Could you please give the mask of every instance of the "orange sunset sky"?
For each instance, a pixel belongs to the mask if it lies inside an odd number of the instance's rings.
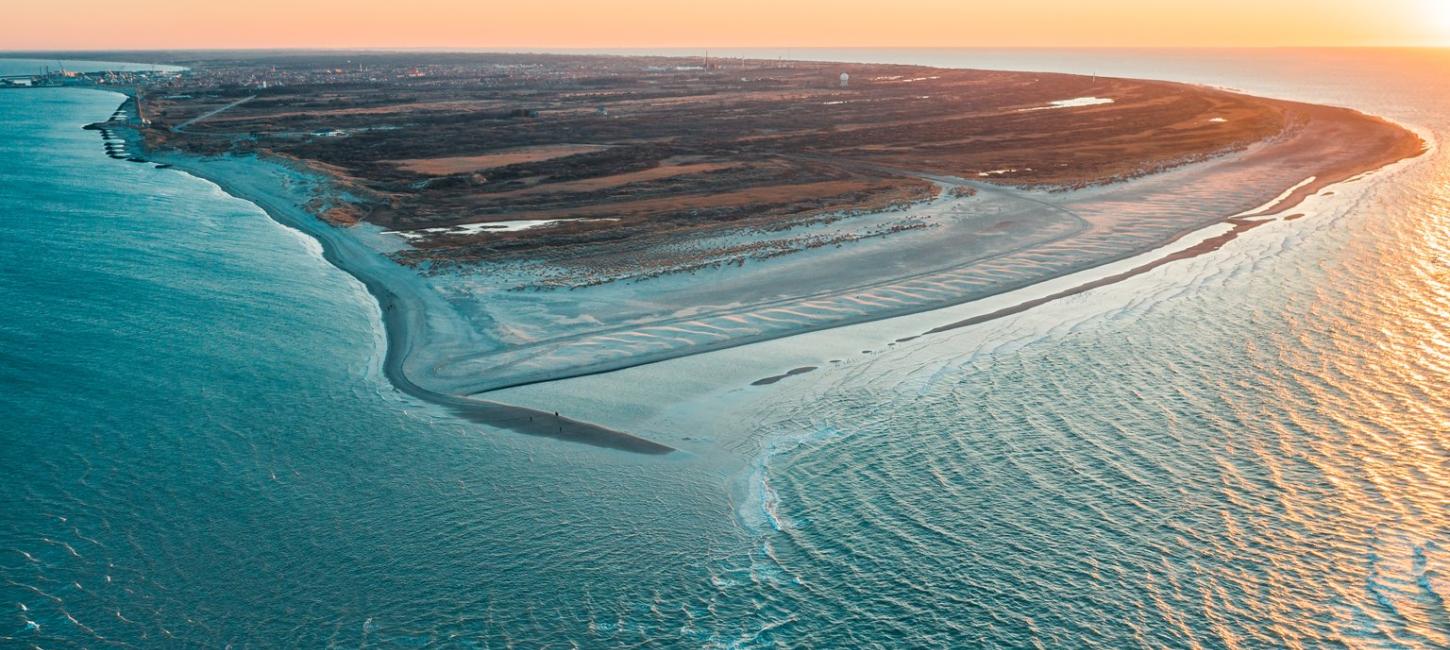
[[[1069,46],[1283,46],[1450,45],[1450,0],[995,0],[688,0],[252,0],[206,1],[147,0],[46,2],[19,0],[3,9],[10,25],[0,37],[0,50],[61,49],[326,47],[543,48],[930,46],[934,47]]]

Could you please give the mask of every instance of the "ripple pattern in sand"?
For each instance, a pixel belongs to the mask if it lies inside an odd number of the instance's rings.
[[[1417,194],[1408,187],[1450,187],[1444,172],[1422,165],[1331,212],[1264,228],[1214,254],[1181,263],[1032,312],[914,342],[860,361],[854,371],[817,375],[765,418],[760,467],[743,478],[741,520],[759,533],[759,548],[719,572],[751,587],[721,589],[722,603],[750,595],[767,623],[749,638],[762,646],[782,639],[819,646],[852,646],[865,639],[895,638],[917,647],[1062,647],[1091,642],[1102,647],[1450,647],[1450,580],[1450,290],[1450,193]]]

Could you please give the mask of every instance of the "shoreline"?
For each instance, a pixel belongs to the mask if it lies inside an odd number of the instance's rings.
[[[639,453],[667,454],[677,449],[614,429],[544,411],[479,399],[473,396],[517,387],[605,373],[808,333],[941,310],[1028,288],[1077,272],[1103,267],[1169,245],[1204,228],[1200,225],[1186,227],[1169,239],[1117,252],[1110,257],[1085,260],[1081,267],[1022,283],[1003,283],[984,295],[975,295],[952,304],[934,305],[873,314],[856,320],[732,340],[596,369],[578,368],[549,377],[453,394],[420,385],[409,372],[431,373],[443,362],[425,363],[426,358],[447,359],[436,354],[445,343],[456,348],[461,341],[429,341],[430,320],[452,309],[418,277],[401,277],[413,273],[367,245],[362,239],[319,218],[284,187],[267,188],[255,182],[243,182],[223,167],[223,160],[245,165],[273,165],[295,173],[317,176],[316,172],[277,156],[208,158],[190,154],[147,151],[147,158],[217,185],[225,193],[259,206],[271,219],[309,235],[321,244],[324,260],[360,281],[378,302],[387,346],[383,363],[384,375],[401,391],[419,399],[447,407],[461,418],[512,431]],[[1346,170],[1315,176],[1312,182],[1289,188],[1279,201],[1252,216],[1291,209],[1324,187],[1385,168],[1397,162],[1422,155],[1432,147],[1411,130],[1383,119],[1354,111],[1362,120],[1389,124],[1420,143],[1418,152],[1363,162]],[[1214,246],[1196,245],[1193,253],[1178,252],[1125,273],[976,318],[939,327],[918,336],[969,325],[1026,310],[1066,296],[1113,283],[1164,264],[1212,250],[1260,222],[1234,222],[1245,215],[1222,218],[1216,223],[1230,223],[1236,227]]]
[[[1272,100],[1314,115],[1322,122],[1312,136],[1304,136],[1302,127],[1261,145],[1255,153],[1241,157],[1226,156],[1227,163],[1199,179],[1212,186],[1220,170],[1229,181],[1252,184],[1258,165],[1290,168],[1298,175],[1280,185],[1261,185],[1263,198],[1207,217],[1175,219],[1170,230],[1159,229],[1150,236],[1125,245],[1121,241],[1109,250],[1099,248],[1070,255],[1050,270],[992,276],[989,287],[936,300],[879,309],[864,314],[793,325],[790,329],[732,334],[729,339],[695,339],[671,350],[669,341],[646,330],[682,330],[688,325],[717,329],[740,316],[727,313],[712,318],[693,314],[686,318],[641,326],[627,325],[450,359],[436,366],[433,379],[462,394],[479,395],[515,387],[612,372],[689,355],[723,350],[780,338],[941,309],[978,301],[1133,257],[1185,238],[1209,225],[1229,223],[1230,218],[1255,216],[1290,209],[1324,188],[1427,153],[1430,144],[1416,132],[1385,119],[1346,108]],[[531,359],[572,349],[586,351],[632,336],[650,340],[647,348],[611,358],[589,359],[563,367],[528,368]],[[1370,159],[1347,158],[1337,143],[1358,128],[1373,136],[1394,135],[1394,145]],[[880,282],[852,287],[845,292],[876,292],[883,287],[892,290],[909,280],[919,286],[937,281],[928,273],[890,276]],[[1001,265],[1022,260],[1030,264],[1039,246],[1031,245],[971,262]],[[1026,200],[1072,215],[1077,206],[1070,202],[1050,205],[1027,196]],[[1014,194],[1022,191],[956,179],[963,184],[980,184],[984,190]],[[1148,180],[1170,178],[1180,172],[1194,173],[1190,167],[1149,176]],[[1087,242],[1091,237],[1069,236],[1048,244]],[[1133,188],[1140,178],[1097,188]],[[800,299],[772,311],[789,311]],[[502,375],[512,375],[506,382],[496,380]],[[1121,226],[1109,223],[1107,231]]]
[[[319,242],[325,261],[362,283],[378,303],[387,346],[382,366],[385,377],[400,391],[418,399],[443,406],[461,418],[510,431],[644,454],[661,455],[672,453],[674,448],[621,431],[546,411],[437,392],[417,384],[407,375],[405,364],[418,346],[417,332],[425,331],[430,297],[420,282],[409,282],[397,276],[409,272],[366,246],[360,239],[314,216],[284,191],[270,193],[222,172],[217,161],[185,154],[151,152],[149,159],[213,184],[230,196],[252,203],[280,225],[298,230]],[[287,168],[284,162],[266,161]]]
[[[525,405],[568,403],[572,409],[595,409],[603,423],[657,438],[699,455],[725,454],[747,464],[767,445],[776,444],[768,426],[779,405],[827,397],[839,383],[859,378],[883,356],[919,355],[918,362],[893,366],[891,372],[920,373],[921,381],[931,381],[930,361],[935,346],[970,349],[968,356],[989,364],[991,355],[1055,337],[1131,304],[1120,288],[1154,275],[1173,287],[1185,269],[1215,268],[1217,261],[1205,248],[1228,251],[1230,240],[1244,240],[1254,249],[1296,232],[1332,229],[1366,193],[1413,168],[1417,160],[1404,160],[1360,178],[1342,181],[1246,228],[1226,222],[1206,226],[1165,245],[1128,258],[986,298],[950,307],[766,341],[728,350],[687,356],[619,371],[501,390],[496,398]],[[1092,291],[1118,292],[1100,309]],[[1229,253],[1240,264],[1245,252]],[[971,326],[950,327],[971,319]],[[1272,202],[1254,208],[1264,212]],[[929,338],[921,333],[940,330]],[[791,425],[815,424],[791,421]]]
[[[1120,282],[1173,262],[1193,258],[1216,251],[1250,230],[1274,221],[1273,217],[1300,207],[1307,199],[1341,183],[1348,182],[1384,171],[1398,164],[1432,153],[1437,146],[1425,134],[1385,118],[1374,117],[1388,122],[1421,138],[1424,145],[1420,153],[1386,163],[1360,172],[1350,177],[1331,182],[1314,176],[1287,190],[1277,199],[1255,209],[1225,219],[1220,223],[1232,226],[1224,232],[1208,237],[1185,249],[1169,252],[1127,270],[1092,280],[1054,293],[990,312],[938,326],[921,334],[899,338],[895,342],[904,342],[927,336],[987,322],[1019,313],[1068,297]],[[1165,243],[1166,247],[1206,229],[1197,229]],[[1286,222],[1303,218],[1304,214],[1290,214],[1278,218]]]

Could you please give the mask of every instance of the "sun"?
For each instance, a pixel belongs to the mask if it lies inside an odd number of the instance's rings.
[[[1450,0],[1420,0],[1428,22],[1434,26],[1441,37],[1450,42]]]

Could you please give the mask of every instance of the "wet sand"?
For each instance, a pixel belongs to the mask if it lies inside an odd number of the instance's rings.
[[[750,384],[753,386],[760,386],[771,385],[789,377],[811,372],[818,368],[814,366],[806,366],[793,369],[782,374],[766,377],[755,381]]]
[[[284,161],[234,157],[208,158],[172,152],[151,152],[157,167],[181,171],[216,184],[223,192],[257,205],[274,221],[307,234],[318,242],[325,260],[362,282],[380,306],[387,342],[383,367],[384,374],[402,393],[446,407],[460,417],[492,427],[630,452],[656,455],[672,453],[675,449],[643,438],[551,412],[438,392],[418,385],[409,376],[407,364],[431,331],[427,319],[451,316],[455,312],[413,272],[397,265],[345,229],[330,225],[307,209],[314,197],[309,194],[308,181],[325,182],[305,171],[294,169]],[[146,148],[136,131],[113,122],[103,128],[100,123],[86,127],[106,134],[105,143],[111,143],[113,133],[136,151]],[[455,344],[465,340],[466,325],[452,322],[450,330],[457,338]],[[117,110],[118,114],[135,111],[135,102],[128,97]]]
[[[1241,234],[1268,222],[1233,217],[1229,221],[1234,227],[1225,233],[1207,239],[1189,248],[1173,252],[1162,257],[1124,272],[1103,277],[1066,290],[1017,304],[1009,307],[940,326],[924,332],[922,336],[940,333],[986,322],[1019,313],[1060,299],[1119,282],[1175,261],[1187,259],[1218,250]],[[897,338],[898,343],[913,340],[920,336]]]
[[[471,322],[415,273],[392,262],[348,230],[327,225],[304,208],[312,198],[287,179],[309,174],[279,161],[235,158],[205,159],[180,154],[154,154],[152,158],[218,184],[226,192],[255,203],[280,223],[299,229],[320,241],[325,259],[362,281],[380,304],[388,342],[383,372],[400,390],[418,398],[446,406],[461,417],[502,429],[640,453],[665,454],[674,448],[644,438],[542,409],[513,406],[469,396],[478,392],[459,383],[460,372],[473,377],[474,386],[490,373],[490,366],[452,366],[448,375],[438,373],[459,359],[488,357]],[[1263,224],[1252,217],[1287,210],[1326,186],[1361,175],[1422,152],[1425,144],[1411,133],[1395,125],[1345,109],[1297,105],[1309,118],[1292,134],[1221,165],[1220,169],[1248,175],[1259,165],[1296,168],[1313,181],[1286,188],[1262,187],[1261,191],[1286,191],[1280,200],[1257,213],[1230,218],[1230,231],[1156,260],[1052,294],[931,329],[924,334],[938,333],[1009,315],[1131,277],[1168,263],[1214,251],[1244,232]],[[803,327],[685,345],[593,363],[561,364],[510,380],[506,373],[481,384],[486,391],[600,373],[822,329],[923,312],[1002,293],[1153,250],[1203,226],[1189,220],[1168,238],[1146,239],[1121,250],[1078,251],[1072,263],[1040,277],[1005,281],[952,302],[924,302]],[[1117,226],[1079,217],[1070,203],[1065,214],[1089,227],[1050,241],[1051,246],[1070,249],[1082,233],[1111,231]],[[754,381],[753,386],[769,385],[808,369],[800,368]],[[491,370],[508,370],[507,363]]]
[[[346,230],[326,224],[302,207],[309,201],[297,185],[275,181],[296,172],[273,162],[239,158],[205,159],[187,155],[162,153],[154,156],[177,169],[216,184],[226,193],[256,204],[277,222],[308,234],[320,243],[324,259],[361,281],[379,303],[387,339],[383,373],[399,390],[414,397],[445,406],[460,417],[492,427],[527,434],[643,454],[669,454],[675,449],[634,435],[551,412],[438,392],[415,384],[405,366],[420,344],[419,333],[429,329],[425,319],[447,309],[421,280],[373,250]]]
[[[1070,335],[1086,322],[1119,318],[1153,307],[1134,304],[1135,299],[1180,295],[1192,287],[1221,281],[1214,269],[1222,262],[1242,268],[1249,260],[1283,249],[1283,242],[1305,237],[1302,231],[1332,229],[1361,198],[1416,164],[1407,160],[1363,180],[1349,182],[1310,196],[1291,210],[1268,217],[1229,217],[1235,221],[1211,225],[1152,251],[1023,288],[947,308],[813,332],[606,373],[502,390],[491,394],[495,399],[532,406],[559,404],[596,413],[601,423],[646,435],[696,454],[755,454],[764,442],[755,423],[775,416],[768,405],[831,397],[836,382],[854,374],[869,373],[888,385],[902,381],[900,374],[917,374],[900,398],[914,396],[917,381],[934,381],[931,371],[940,349],[971,350],[972,363],[991,364],[996,355],[1047,337]],[[750,387],[755,378],[779,376],[790,368],[818,365],[825,369],[768,386]],[[1257,214],[1281,201],[1276,198],[1249,211]],[[897,360],[882,367],[876,360],[883,355]],[[817,426],[821,423],[791,422],[791,426]]]
[[[978,300],[1151,251],[1233,215],[1246,216],[1288,209],[1322,188],[1421,153],[1425,144],[1409,130],[1354,111],[1284,102],[1303,118],[1289,133],[1235,155],[1119,183],[1069,192],[1028,191],[950,177],[922,176],[947,188],[970,187],[976,195],[959,202],[945,200],[922,208],[922,218],[955,210],[953,204],[993,205],[931,231],[894,236],[877,246],[863,245],[821,252],[806,252],[692,280],[571,292],[554,303],[594,318],[587,324],[540,318],[522,324],[534,327],[525,340],[442,360],[432,368],[433,380],[459,394],[481,394],[504,388],[599,373],[798,334],[927,311]],[[551,308],[533,294],[490,293],[489,315],[500,322]],[[724,306],[675,315],[682,305]]]

